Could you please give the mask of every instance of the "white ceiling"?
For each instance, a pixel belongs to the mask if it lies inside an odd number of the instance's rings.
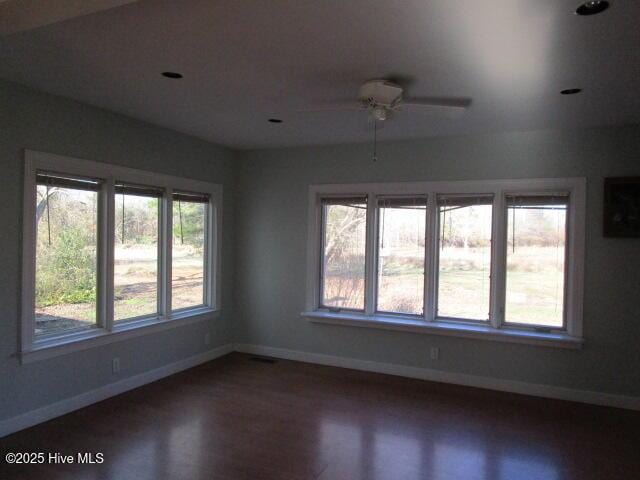
[[[580,0],[326,0],[322,1],[284,0],[143,0],[0,38],[0,77],[122,113],[232,147],[244,148],[341,143],[371,140],[365,112],[300,112],[336,99],[355,98],[359,84],[370,78],[393,77],[403,80],[411,96],[462,96],[474,99],[469,111],[455,117],[436,110],[401,112],[378,133],[381,140],[513,130],[640,123],[640,1],[611,0],[611,8],[598,16],[582,17],[572,14]],[[168,80],[159,73],[169,70],[183,73],[182,80]],[[577,96],[560,96],[559,90],[574,87],[585,90]],[[283,118],[284,123],[277,125],[266,122],[269,117]]]

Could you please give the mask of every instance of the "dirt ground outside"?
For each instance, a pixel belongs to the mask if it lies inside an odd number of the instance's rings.
[[[128,248],[116,246],[114,276],[114,320],[119,321],[144,315],[154,315],[157,311],[157,248],[153,245]],[[203,256],[192,247],[186,246],[174,246],[172,271],[173,275],[172,290],[172,307],[176,309],[203,304]],[[53,334],[65,331],[95,327],[97,306],[95,302],[59,304],[36,309],[36,335]]]

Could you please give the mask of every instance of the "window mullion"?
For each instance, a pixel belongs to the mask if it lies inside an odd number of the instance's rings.
[[[424,296],[425,308],[424,317],[426,321],[434,321],[436,316],[437,266],[437,254],[438,250],[437,245],[438,240],[437,229],[437,204],[435,195],[430,194],[428,197],[427,216],[427,223],[425,245],[426,253],[425,257],[426,261],[424,289]]]
[[[376,285],[377,275],[376,261],[377,257],[377,233],[376,196],[370,191],[367,196],[366,233],[365,258],[365,314],[370,315],[374,314],[377,301],[376,295],[377,291]]]
[[[157,248],[157,287],[157,314],[159,318],[164,318],[164,298],[165,284],[164,280],[165,262],[165,253],[166,249],[164,240],[165,234],[165,220],[166,204],[165,197],[166,193],[163,191],[162,196],[158,200],[158,229],[157,233],[158,237]]]
[[[584,282],[583,274],[584,246],[584,219],[585,194],[584,187],[571,189],[567,211],[565,225],[565,292],[565,322],[568,333],[573,336],[583,337],[582,322],[577,320],[582,318]]]
[[[325,210],[318,197],[318,207],[317,214],[319,218],[319,226],[317,238],[318,240],[317,247],[319,254],[313,259],[318,263],[315,263],[318,269],[316,277],[319,282],[318,287],[314,289],[314,294],[316,297],[311,304],[316,308],[320,307],[323,303],[324,297],[324,265],[325,243],[326,217]]]
[[[109,178],[104,184],[100,192],[98,215],[99,228],[98,233],[98,253],[99,277],[97,288],[98,324],[108,331],[112,331],[114,316],[114,253],[115,231],[115,197],[114,178]]]
[[[499,328],[504,321],[506,278],[506,215],[505,200],[503,191],[495,192],[492,217],[493,221],[492,229],[491,254],[490,317],[490,324],[495,328]]]
[[[172,214],[173,202],[172,199],[173,190],[167,187],[161,202],[161,210],[160,227],[161,231],[160,240],[160,250],[159,261],[160,265],[159,274],[160,283],[159,296],[159,316],[164,319],[167,319],[171,316],[172,306]]]

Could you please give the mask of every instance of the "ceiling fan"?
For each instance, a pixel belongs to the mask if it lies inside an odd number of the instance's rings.
[[[377,161],[377,130],[397,112],[404,107],[415,108],[436,108],[451,111],[465,111],[471,104],[471,99],[464,97],[405,97],[403,87],[391,80],[381,79],[374,79],[366,82],[360,86],[357,100],[332,102],[320,108],[305,110],[306,112],[323,111],[366,110],[369,114],[369,119],[373,126],[373,161]]]
[[[366,82],[360,86],[357,101],[338,102],[330,104],[323,108],[313,109],[309,111],[331,110],[335,111],[346,110],[367,110],[375,123],[383,122],[391,118],[393,114],[404,107],[413,108],[438,108],[456,111],[466,110],[471,105],[471,99],[462,97],[404,97],[404,88],[391,80],[375,79]]]

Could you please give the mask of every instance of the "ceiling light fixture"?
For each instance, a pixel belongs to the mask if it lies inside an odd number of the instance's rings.
[[[560,92],[563,95],[573,95],[581,92],[583,90],[579,88],[571,88],[569,89],[565,89]]]
[[[269,117],[268,122],[273,123],[277,123],[275,124],[282,123],[283,123],[283,120],[276,118],[270,118]]]
[[[387,119],[388,113],[386,108],[382,106],[376,106],[371,110],[371,114],[375,121],[384,121]]]
[[[166,72],[162,72],[162,76],[172,79],[179,79],[183,78],[183,75],[179,73],[175,72],[167,71]]]
[[[609,6],[609,2],[604,0],[595,0],[591,1],[588,1],[578,7],[575,12],[578,15],[585,16],[594,15],[602,12],[606,10]]]

